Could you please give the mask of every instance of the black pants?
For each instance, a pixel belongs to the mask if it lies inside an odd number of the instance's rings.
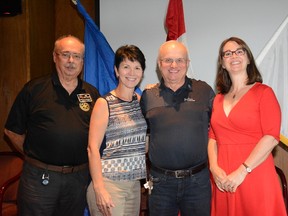
[[[26,163],[24,163],[22,175],[20,181],[18,193],[18,201],[19,215],[22,216],[83,216],[86,203],[86,193],[88,181],[88,169],[74,173],[64,174],[57,172],[43,170]],[[42,177],[44,173],[47,177],[49,174],[49,182],[46,186],[42,184]]]

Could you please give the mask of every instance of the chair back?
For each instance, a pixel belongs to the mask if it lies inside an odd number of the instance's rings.
[[[282,192],[285,204],[287,214],[288,216],[288,199],[287,184],[286,178],[284,172],[279,167],[275,166],[276,171],[278,175],[280,183],[281,183]]]
[[[23,163],[24,162],[23,158],[20,153],[12,152],[0,152],[0,216],[3,216],[10,215],[8,216],[17,215],[17,203],[16,205],[18,187],[19,181],[21,175]]]

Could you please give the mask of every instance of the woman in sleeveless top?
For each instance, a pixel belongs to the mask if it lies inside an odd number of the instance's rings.
[[[96,101],[91,117],[89,134],[88,153],[90,170],[92,181],[88,188],[87,199],[91,216],[99,215],[112,216],[123,215],[139,215],[140,203],[140,180],[146,178],[146,165],[145,160],[146,146],[146,135],[147,125],[140,108],[139,103],[140,96],[135,91],[135,89],[142,79],[145,68],[145,57],[139,48],[133,45],[126,45],[121,47],[116,51],[114,67],[119,83],[116,88]]]

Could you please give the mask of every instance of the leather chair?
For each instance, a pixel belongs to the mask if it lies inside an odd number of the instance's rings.
[[[0,216],[12,216],[17,215],[17,193],[19,181],[21,175],[24,159],[22,155],[18,153],[14,152],[0,152]]]
[[[287,183],[286,178],[283,172],[279,167],[275,166],[276,171],[278,175],[280,183],[281,183],[282,192],[285,204],[287,214],[288,216],[288,198],[287,187]]]

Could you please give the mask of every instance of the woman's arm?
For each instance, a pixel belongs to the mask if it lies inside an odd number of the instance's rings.
[[[209,138],[208,145],[208,154],[210,170],[212,174],[216,185],[220,191],[224,191],[223,188],[223,184],[225,184],[226,180],[226,175],[225,171],[218,166],[218,164],[217,159],[218,159],[217,155],[218,153],[216,140]]]
[[[253,169],[254,169],[264,161],[265,161],[274,148],[278,143],[278,142],[273,136],[269,135],[264,135],[257,144],[243,163],[244,163],[251,168],[253,173]],[[223,186],[224,190],[232,192],[235,192],[237,188],[244,180],[248,173],[245,166],[242,163],[237,169],[228,175],[227,180]]]
[[[100,97],[96,102],[91,115],[88,144],[88,153],[90,173],[92,178],[93,187],[95,192],[96,198],[96,203],[99,209],[103,215],[111,215],[110,207],[114,207],[114,204],[110,195],[105,188],[103,180],[101,160],[99,151],[106,131],[108,125],[109,115],[108,105],[106,100]]]
[[[244,161],[246,165],[248,165],[252,170],[262,163],[264,161],[265,161],[270,154],[274,148],[278,143],[278,142],[273,136],[269,135],[264,135],[260,140],[256,146],[254,148],[246,160]],[[242,165],[245,170],[246,170],[244,166],[245,165]]]

